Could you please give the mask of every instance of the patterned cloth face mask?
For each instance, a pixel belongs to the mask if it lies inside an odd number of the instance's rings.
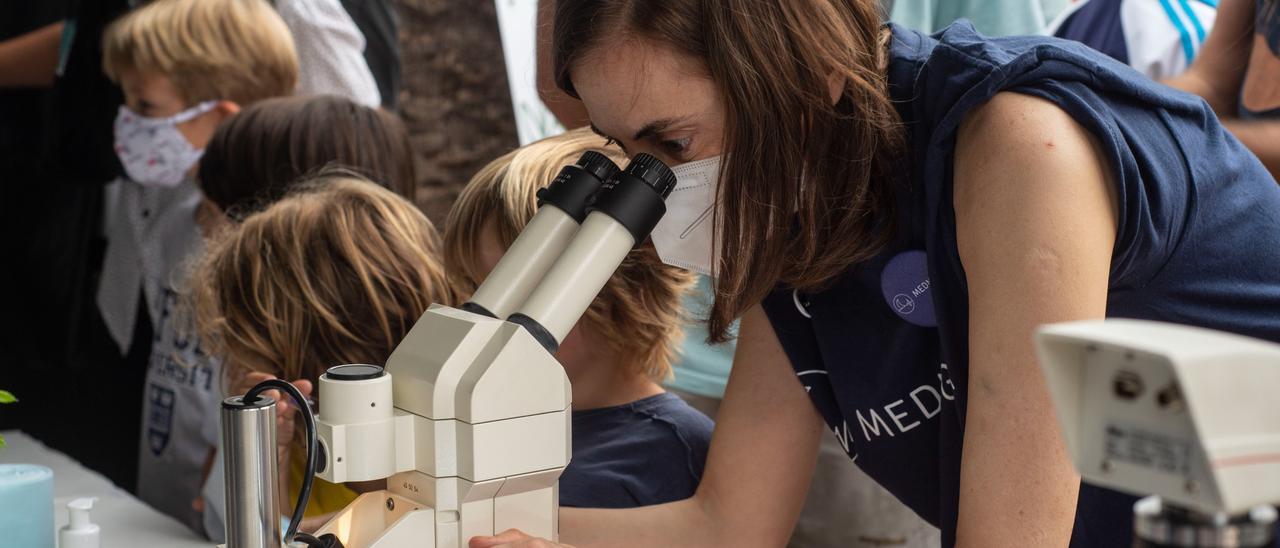
[[[206,101],[170,117],[162,118],[151,118],[141,116],[122,104],[114,124],[115,150],[129,178],[138,183],[148,186],[175,187],[184,180],[188,171],[198,162],[203,153],[203,149],[196,149],[179,131],[175,126],[204,114],[216,107],[218,101]]]

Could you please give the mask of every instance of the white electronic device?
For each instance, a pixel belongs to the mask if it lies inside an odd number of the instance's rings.
[[[425,312],[390,356],[386,368],[355,364],[333,367],[319,379],[319,413],[314,420],[320,448],[316,477],[336,483],[387,479],[387,490],[363,494],[315,533],[317,537],[332,533],[346,548],[463,547],[471,537],[515,528],[551,540],[558,536],[558,479],[571,456],[571,386],[553,353],[630,251],[646,238],[666,210],[663,201],[675,185],[675,174],[653,157],[639,153],[622,172],[604,155],[591,152],[539,192],[540,209],[469,301],[459,308],[434,305]],[[255,513],[245,511],[243,520],[228,519],[228,548],[271,546],[280,533]],[[234,475],[228,459],[228,486],[252,491],[254,483],[235,477],[263,475],[263,471]],[[265,435],[251,447],[274,447]],[[273,528],[275,537],[258,535],[258,528]],[[260,455],[247,453],[244,462],[260,461]],[[269,500],[270,493],[250,496]]]
[[[1042,327],[1036,336],[1039,357],[1069,452],[1082,477],[1093,484],[1133,494],[1159,496],[1141,501],[1135,508],[1137,537],[1151,536],[1171,546],[1205,546],[1208,538],[1231,537],[1237,540],[1223,545],[1250,546],[1242,536],[1269,534],[1277,516],[1271,505],[1280,502],[1280,396],[1280,344],[1200,328],[1146,321],[1114,319],[1056,324]]]

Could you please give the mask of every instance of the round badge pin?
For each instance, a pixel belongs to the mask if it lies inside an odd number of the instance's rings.
[[[927,254],[921,250],[910,250],[898,254],[887,263],[882,271],[881,278],[882,291],[887,305],[893,313],[909,323],[923,327],[936,327],[937,323],[931,294],[932,290],[928,272]]]

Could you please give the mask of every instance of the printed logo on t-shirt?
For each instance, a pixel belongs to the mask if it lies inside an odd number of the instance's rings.
[[[175,394],[173,390],[155,385],[148,385],[148,398],[147,437],[148,445],[153,454],[160,455],[168,445],[172,428]]]
[[[847,455],[856,462],[857,458],[857,449],[851,436],[848,425],[841,417],[836,399],[829,378],[829,372],[824,369],[810,369],[795,372],[806,392]]]
[[[797,375],[805,389],[844,451],[855,463],[858,459],[857,443],[872,443],[882,438],[893,438],[907,433],[938,416],[946,403],[954,401],[956,390],[947,363],[940,363],[935,382],[920,384],[901,397],[882,405],[873,407],[852,409],[852,413],[843,410],[835,400],[829,382],[829,372],[819,369],[798,371]],[[851,418],[856,422],[852,427],[849,422]]]
[[[146,444],[152,455],[168,459],[167,452],[200,454],[192,447],[211,445],[212,441],[204,439],[216,430],[218,393],[215,385],[218,373],[217,364],[206,355],[189,327],[176,325],[173,313],[179,302],[179,295],[170,288],[161,287],[161,298],[148,372],[145,417]]]
[[[888,306],[899,317],[912,324],[923,327],[936,327],[937,325],[931,293],[931,286],[928,273],[928,265],[926,252],[919,250],[911,250],[896,255],[885,265],[881,275],[881,289]]]
[[[940,363],[936,382],[921,384],[900,397],[883,405],[852,410],[862,437],[869,443],[882,436],[891,438],[911,431],[925,422],[935,418],[941,411],[945,402],[953,401],[955,397],[955,386],[950,377],[950,373],[946,363]]]

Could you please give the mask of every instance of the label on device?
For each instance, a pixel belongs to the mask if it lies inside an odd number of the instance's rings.
[[[1112,423],[1107,426],[1106,433],[1105,455],[1108,460],[1123,462],[1169,474],[1190,477],[1192,453],[1192,444],[1186,440],[1137,427]]]

